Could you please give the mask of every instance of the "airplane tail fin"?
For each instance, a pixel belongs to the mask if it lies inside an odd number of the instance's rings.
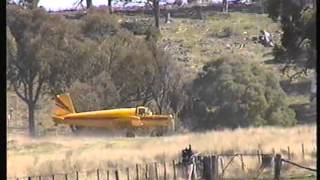
[[[55,104],[56,106],[53,111],[53,115],[56,117],[60,117],[71,113],[76,113],[73,103],[69,94],[60,94],[62,95],[57,95],[55,98]]]

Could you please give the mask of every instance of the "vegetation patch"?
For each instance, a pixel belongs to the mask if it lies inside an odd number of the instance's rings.
[[[197,127],[229,127],[248,126],[277,125],[290,126],[296,123],[294,111],[288,107],[287,97],[280,85],[277,77],[271,72],[256,63],[248,62],[240,56],[227,56],[208,62],[191,85],[189,91],[189,106],[185,111],[185,118],[189,117],[194,120],[190,123]],[[199,119],[196,121],[193,119]]]

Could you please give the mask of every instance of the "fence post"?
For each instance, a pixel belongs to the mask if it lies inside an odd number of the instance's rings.
[[[68,180],[68,174],[65,174],[65,180]]]
[[[176,173],[175,160],[172,161],[173,165],[173,179],[176,180]]]
[[[53,174],[52,176],[52,180],[56,179],[55,178]]]
[[[146,164],[145,169],[145,179],[147,180],[148,178],[148,164]]]
[[[167,176],[166,167],[166,162],[164,162],[164,180],[166,180]]]
[[[130,177],[129,168],[126,168],[127,176],[127,180],[130,180]]]
[[[210,161],[210,156],[205,156],[203,160],[203,176],[205,180],[211,180],[212,166],[211,162]]]
[[[107,170],[107,180],[109,180],[109,170]]]
[[[212,155],[214,156],[211,156],[212,175],[212,180],[217,180],[218,178],[218,171],[219,173],[218,166],[218,156]]]
[[[276,149],[272,148],[272,154],[275,155],[275,150]]]
[[[31,180],[31,177],[28,177],[28,180]]]
[[[41,176],[39,176],[39,180],[41,180]]]
[[[156,180],[158,180],[158,173],[157,166],[157,162],[154,163],[155,169],[155,176]]]
[[[264,13],[264,6],[263,8],[264,4],[263,6],[263,0],[259,0],[260,8],[261,13]]]
[[[242,171],[244,171],[244,167],[243,156],[244,155],[240,154],[241,165]]]
[[[260,160],[260,152],[261,151],[257,150],[257,154],[259,165],[261,161]]]
[[[274,168],[274,178],[275,180],[279,180],[280,179],[280,175],[282,162],[281,156],[280,154],[276,154]]]
[[[136,180],[139,180],[139,166],[140,165],[136,164]]]
[[[97,180],[101,179],[100,178],[100,174],[99,176],[100,172],[99,174],[99,169],[97,169]]]
[[[220,161],[222,171],[224,169],[223,160],[221,156]]]
[[[290,147],[289,146],[287,147],[288,151],[287,154],[288,152],[288,159],[291,160]]]
[[[115,170],[115,180],[119,180],[119,177],[118,170]]]
[[[304,145],[302,142],[302,159],[305,160],[305,157],[304,154],[305,156]]]
[[[76,180],[80,179],[79,178],[79,175],[77,170],[76,172]]]

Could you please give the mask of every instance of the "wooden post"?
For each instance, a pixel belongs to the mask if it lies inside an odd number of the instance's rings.
[[[173,179],[176,180],[176,173],[175,160],[172,161],[173,165]]]
[[[259,164],[261,162],[260,159],[260,153],[258,149],[257,151],[257,155]]]
[[[289,160],[291,160],[290,147],[288,145],[287,150],[288,148],[287,155]]]
[[[126,168],[127,178],[127,180],[130,180],[130,177],[129,168]]]
[[[217,180],[219,178],[218,175],[218,156],[212,155],[214,156],[211,156],[212,175],[212,180]]]
[[[159,0],[153,0],[153,6],[155,21],[155,26],[159,29],[160,29],[159,22],[160,15],[160,11]]]
[[[242,171],[244,171],[244,167],[243,156],[244,155],[240,154],[241,165]]]
[[[261,13],[264,13],[263,0],[260,0],[260,7]]]
[[[115,180],[119,180],[119,177],[118,170],[115,170]]]
[[[158,180],[158,174],[157,163],[156,162],[154,163],[155,169],[155,176],[156,180]]]
[[[145,169],[145,179],[147,180],[148,178],[148,164],[146,164]]]
[[[55,178],[55,176],[54,175],[50,176],[52,177],[52,180],[56,179]]]
[[[139,166],[140,165],[136,164],[136,180],[139,180]]]
[[[28,177],[28,180],[31,180],[31,177]]]
[[[223,0],[223,12],[229,13],[228,12],[228,0]]]
[[[211,160],[210,156],[205,156],[203,160],[203,176],[205,180],[211,180],[212,171],[212,167]]]
[[[65,180],[68,180],[68,174],[65,174]]]
[[[151,164],[148,164],[148,177],[150,180],[154,180],[155,178],[155,174],[154,176],[155,172],[154,174],[154,167],[153,169],[154,164],[153,163],[149,163]]]
[[[220,163],[222,171],[224,169],[223,160],[224,159],[220,158]]]
[[[304,144],[302,142],[302,159],[305,160],[305,153],[304,148]]]
[[[101,179],[100,178],[100,177],[99,173],[100,175],[99,170],[98,168],[96,174],[97,172],[97,180]]]
[[[41,176],[39,176],[39,180],[41,180]]]
[[[107,170],[107,180],[109,180],[109,170]]]
[[[282,162],[281,156],[280,154],[276,154],[274,168],[274,178],[275,180],[279,180],[280,179],[280,175]]]
[[[165,19],[165,23],[170,23],[171,19],[169,8],[170,8],[167,4],[165,7],[165,16],[166,14]]]
[[[76,180],[79,180],[79,175],[77,170],[76,173]]]
[[[166,167],[166,162],[164,162],[164,180],[166,180],[167,176]]]

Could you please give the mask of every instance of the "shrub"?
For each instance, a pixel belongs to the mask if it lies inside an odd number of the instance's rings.
[[[159,29],[157,29],[157,28],[153,26],[149,26],[146,32],[146,40],[152,40],[157,41],[159,39],[161,35]]]
[[[123,28],[125,28],[129,31],[136,35],[145,35],[148,29],[149,26],[151,26],[147,24],[142,22],[125,22],[121,24],[122,29]]]
[[[108,12],[107,11],[99,10],[93,10],[84,18],[82,26],[83,33],[84,35],[93,39],[98,40],[102,38],[114,35],[115,33],[119,31],[120,27],[119,20],[117,16],[108,14]]]
[[[206,127],[230,127],[235,128],[239,126],[245,126],[278,125],[288,126],[296,123],[294,110],[288,108],[287,97],[282,89],[276,76],[258,64],[247,62],[244,58],[232,56],[227,56],[208,62],[203,68],[203,72],[199,73],[198,77],[194,80],[188,90],[189,97],[191,105],[189,109],[185,112],[185,117],[191,117],[193,126],[201,128]]]
[[[101,100],[98,96],[98,94],[95,90],[95,88],[90,85],[86,83],[81,83],[83,82],[75,81],[69,90],[71,96],[76,110],[76,112],[92,111],[101,109]]]

